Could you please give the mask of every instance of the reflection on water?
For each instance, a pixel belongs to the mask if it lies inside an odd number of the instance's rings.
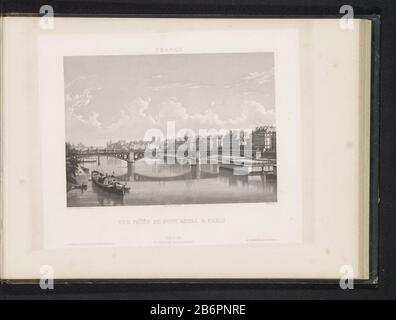
[[[82,163],[82,166],[89,169],[89,173],[84,177],[88,185],[86,190],[75,189],[67,192],[67,203],[69,207],[92,206],[149,205],[172,204],[229,203],[248,202],[277,202],[277,190],[276,179],[262,176],[233,175],[232,171],[221,168],[216,164],[183,165],[179,164],[164,164],[155,159],[142,159],[128,165],[125,161],[109,157],[100,157],[99,161]],[[123,196],[106,192],[91,182],[90,175],[91,170],[98,170],[102,172],[115,175],[119,181],[123,181],[132,189]]]

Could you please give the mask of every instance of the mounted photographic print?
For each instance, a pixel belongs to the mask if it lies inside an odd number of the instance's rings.
[[[289,55],[298,48],[298,33],[294,30],[260,30],[252,32],[239,31],[144,33],[135,32],[116,35],[42,36],[39,41],[40,89],[40,127],[42,143],[42,185],[45,244],[47,248],[98,246],[161,246],[245,243],[300,242],[302,237],[301,164],[300,89],[298,55]],[[74,233],[64,232],[70,227]],[[277,41],[287,36],[288,41]]]
[[[352,268],[356,279],[367,279],[371,274],[369,250],[374,243],[370,231],[376,218],[369,214],[370,185],[370,145],[371,21],[356,20],[354,29],[341,29],[338,19],[117,18],[57,17],[54,30],[41,30],[38,17],[8,17],[3,21],[5,34],[2,107],[3,131],[2,158],[3,258],[2,275],[4,279],[41,279],[41,266],[51,266],[57,279],[338,279],[345,267]]]

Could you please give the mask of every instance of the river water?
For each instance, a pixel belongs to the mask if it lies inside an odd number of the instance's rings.
[[[89,173],[78,177],[78,181],[84,181],[88,186],[86,190],[76,189],[67,192],[67,206],[73,207],[110,206],[123,205],[127,206],[140,205],[192,204],[259,202],[275,202],[277,198],[277,187],[275,178],[265,178],[261,176],[247,176],[233,175],[232,170],[220,168],[217,164],[182,165],[178,164],[162,164],[154,159],[142,159],[128,165],[125,161],[114,158],[101,156],[98,163],[98,158],[91,158],[96,162],[85,162],[81,165],[89,169]],[[105,191],[93,184],[89,177],[92,170],[98,170],[104,173],[113,174],[131,188],[129,192],[122,196]]]

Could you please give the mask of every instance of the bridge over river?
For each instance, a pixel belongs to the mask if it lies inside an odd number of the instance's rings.
[[[248,157],[235,155],[226,155],[220,154],[210,155],[210,151],[203,155],[199,151],[193,156],[178,157],[174,154],[167,154],[166,152],[162,154],[165,160],[165,165],[169,160],[173,158],[173,162],[184,163],[191,165],[195,165],[201,163],[215,163],[220,165],[218,167],[233,170],[234,175],[255,175],[259,174],[270,175],[277,175],[276,160],[275,155],[267,155],[268,158],[253,159]],[[81,159],[82,158],[97,156],[98,158],[98,163],[100,163],[100,156],[112,157],[126,161],[129,165],[140,159],[144,158],[146,149],[141,148],[129,149],[116,149],[96,148],[94,149],[77,151],[76,156]],[[155,151],[153,157],[159,159],[159,153],[155,157]]]
[[[117,158],[131,163],[144,157],[145,149],[141,148],[131,149],[128,150],[124,149],[116,149],[98,148],[94,148],[96,149],[80,150],[75,153],[78,158],[82,158],[96,156],[104,156]]]

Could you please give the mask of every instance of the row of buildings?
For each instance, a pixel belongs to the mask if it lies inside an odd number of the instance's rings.
[[[222,149],[228,148],[231,153],[234,148],[239,148],[242,156],[247,154],[251,155],[255,158],[271,158],[276,159],[276,128],[273,126],[261,126],[249,132],[240,130],[231,130],[224,134],[212,135],[204,137],[196,137],[195,142],[187,137],[171,140],[170,139],[162,140],[157,137],[152,137],[151,141],[137,140],[130,141],[120,140],[114,142],[110,140],[106,145],[106,149],[111,150],[143,150],[147,148],[154,148],[161,146],[166,150],[172,148],[172,150],[178,150],[178,147],[187,142],[196,144],[197,151],[206,148],[207,151]],[[75,148],[81,151],[89,150],[89,148],[79,143]]]

